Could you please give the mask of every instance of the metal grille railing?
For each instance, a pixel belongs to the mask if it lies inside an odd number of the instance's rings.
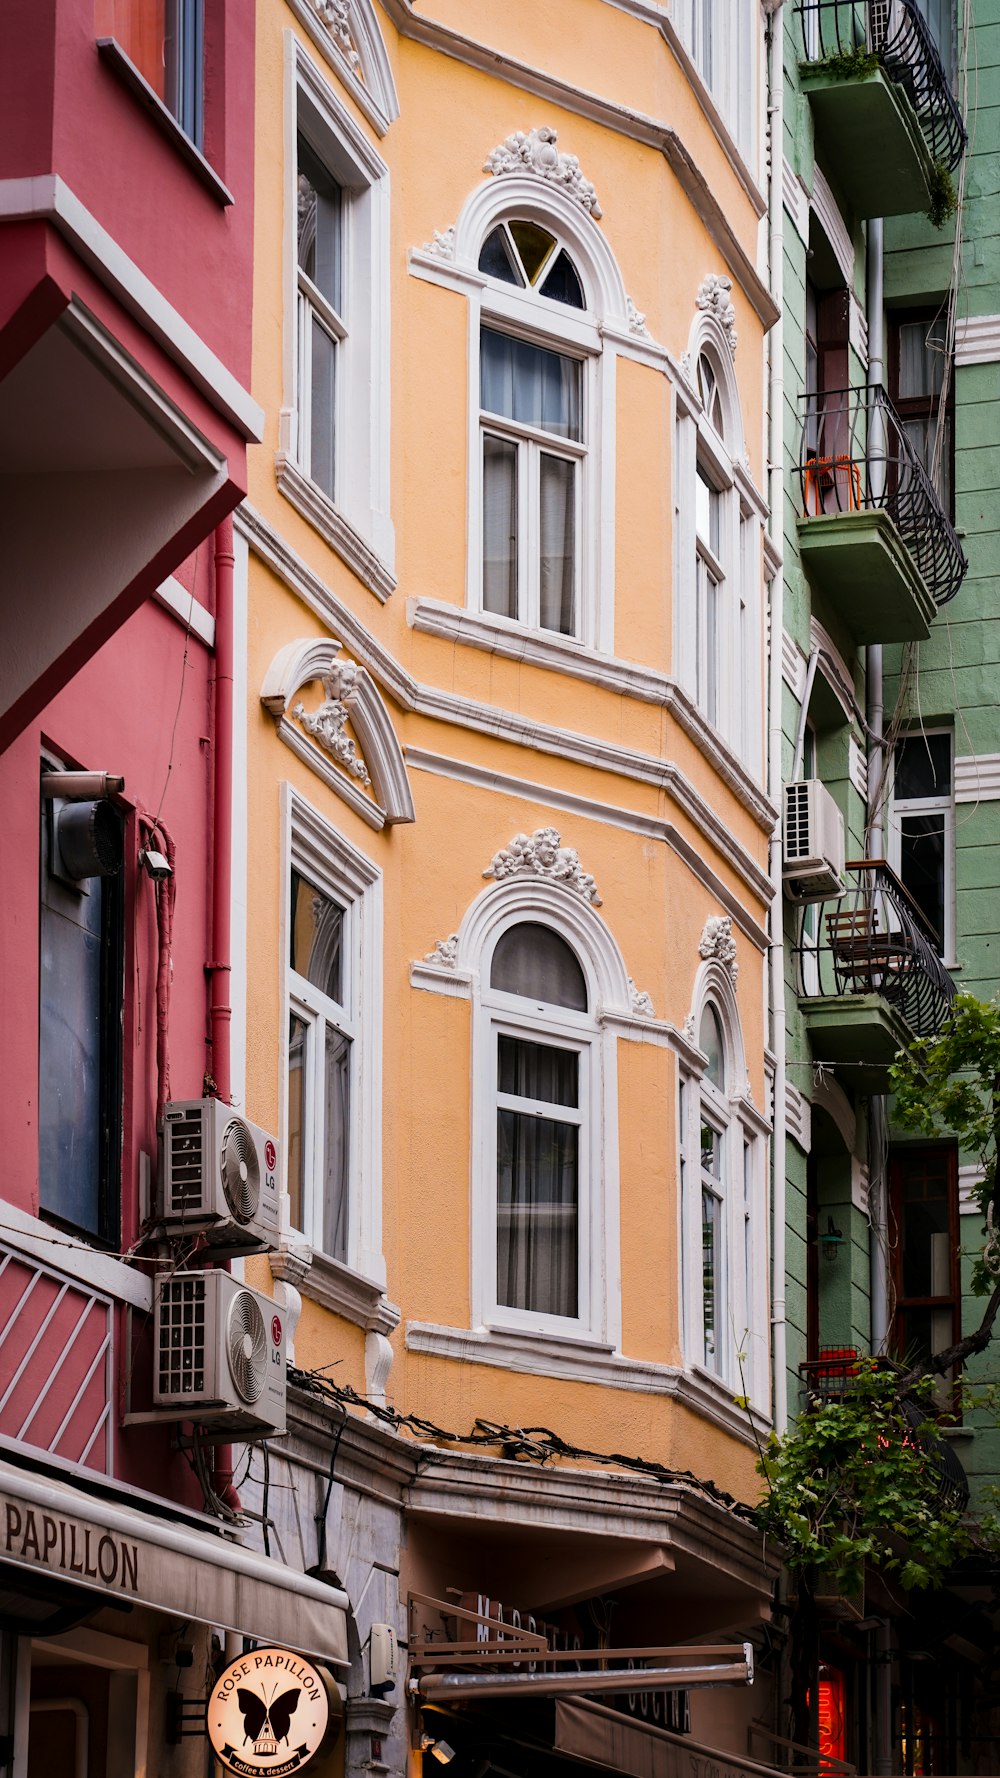
[[[914,0],[795,0],[802,59],[808,63],[821,63],[831,58],[866,51],[877,56],[884,73],[908,96],[934,161],[954,170],[959,165],[967,145],[967,131],[931,33]]]
[[[934,1477],[936,1497],[941,1505],[962,1512],[967,1505],[970,1495],[969,1483],[963,1466],[948,1442],[935,1434],[932,1415],[910,1396],[902,1396],[899,1402],[900,1410],[911,1430],[905,1438],[926,1453],[930,1474]],[[815,1403],[843,1400],[856,1389],[862,1369],[869,1374],[873,1370],[904,1375],[904,1368],[891,1359],[881,1357],[873,1359],[852,1348],[825,1348],[819,1358],[801,1364],[799,1370],[808,1402]]]
[[[802,424],[799,454],[800,513],[806,518],[863,510],[884,509],[892,519],[935,604],[940,607],[956,595],[968,566],[956,533],[899,414],[881,384],[801,396]]]
[[[882,860],[849,860],[845,868],[853,880],[844,896],[821,904],[811,940],[806,926],[794,950],[798,992],[802,997],[835,999],[848,994],[876,994],[896,1010],[916,1037],[935,1036],[946,1022],[957,988],[934,948],[937,936],[890,867]]]

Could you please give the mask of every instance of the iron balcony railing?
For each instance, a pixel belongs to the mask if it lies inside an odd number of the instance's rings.
[[[967,131],[931,32],[914,0],[796,0],[802,58],[806,63],[822,63],[835,58],[862,56],[866,53],[876,55],[884,73],[908,96],[933,160],[953,171],[960,163],[967,145]],[[840,62],[841,69],[848,74],[851,63]]]
[[[883,860],[850,861],[845,868],[852,880],[845,894],[805,912],[800,940],[795,949],[798,994],[804,998],[833,999],[852,994],[877,995],[897,1012],[916,1037],[936,1036],[947,1019],[957,989],[936,951],[937,935],[894,872]]]
[[[861,1375],[873,1371],[905,1375],[905,1367],[886,1357],[870,1358],[853,1348],[823,1348],[818,1359],[805,1362],[799,1368],[807,1403],[816,1404],[842,1400],[858,1388]],[[968,1504],[970,1493],[968,1479],[963,1466],[950,1445],[935,1432],[933,1415],[910,1395],[900,1397],[901,1412],[911,1428],[913,1445],[926,1452],[930,1474],[934,1477],[937,1498],[942,1506],[962,1512]]]
[[[807,394],[801,398],[802,424],[799,457],[800,513],[806,518],[881,508],[888,513],[938,608],[955,596],[969,567],[954,528],[897,412],[883,386],[873,383],[860,388]]]

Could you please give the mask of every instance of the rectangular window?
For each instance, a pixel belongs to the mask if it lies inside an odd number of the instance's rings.
[[[896,1148],[890,1155],[890,1236],[895,1304],[893,1327],[894,1356],[909,1365],[924,1362],[961,1338],[960,1250],[956,1147],[945,1144]],[[941,1408],[950,1406],[954,1385],[953,1378],[942,1378],[936,1394]]]
[[[579,627],[579,502],[583,457],[583,367],[577,359],[484,327],[481,331],[480,398],[482,413],[482,597],[484,610],[557,634],[576,635]]]
[[[892,866],[936,933],[939,954],[946,959],[954,956],[954,821],[952,735],[948,732],[938,731],[908,735],[897,743],[894,756],[894,780],[890,845]]]
[[[119,1242],[122,1123],[123,918],[123,874],[79,876],[80,860],[68,864],[59,841],[63,824],[84,821],[91,806],[43,798],[41,832],[39,1062],[39,1200],[41,1212],[114,1248]],[[99,804],[103,820],[121,823],[110,802]]]
[[[720,713],[720,606],[724,572],[720,559],[722,498],[699,465],[695,483],[696,573],[696,689],[697,701],[710,722],[719,727]]]
[[[580,1053],[499,1033],[497,1057],[497,1303],[506,1307],[575,1319],[579,1313],[579,1231]]]
[[[944,313],[936,310],[890,315],[889,354],[889,392],[899,412],[906,434],[937,492],[943,508],[950,516],[953,510],[954,429],[954,377],[947,344],[947,320]]]
[[[753,149],[754,96],[758,77],[755,54],[754,24],[756,8],[754,0],[677,0],[671,14],[703,81],[708,88],[743,155],[749,158]]]
[[[352,958],[344,953],[350,944],[350,912],[293,868],[290,883],[289,937],[288,1190],[290,1202],[306,1233],[329,1257],[347,1262],[356,991]]]
[[[184,133],[200,148],[203,140],[203,0],[95,0],[95,29],[97,38],[113,38],[151,88],[173,114]]]
[[[703,1340],[702,1362],[708,1370],[721,1374],[723,1329],[721,1320],[725,1303],[722,1156],[722,1137],[710,1124],[702,1122],[700,1135],[702,1226],[702,1318]]]
[[[297,203],[297,248],[299,323],[299,455],[302,468],[332,500],[336,497],[336,441],[337,435],[338,357],[348,332],[342,314],[343,192],[301,135],[298,140]]]

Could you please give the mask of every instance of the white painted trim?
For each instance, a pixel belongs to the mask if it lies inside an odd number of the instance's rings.
[[[275,461],[276,479],[279,490],[300,515],[305,518],[365,586],[383,603],[390,597],[397,584],[396,577],[316,483],[286,454],[279,452]]]
[[[617,805],[607,804],[531,780],[523,779],[421,749],[406,747],[405,756],[410,767],[491,791],[497,791],[540,804],[544,808],[557,809],[581,818],[615,826],[662,842],[678,854],[699,879],[718,899],[756,947],[765,951],[768,942],[764,929],[752,918],[695,850],[671,823]],[[734,869],[743,874],[738,863],[731,857]],[[760,900],[766,900],[766,893],[759,888]]]
[[[819,651],[817,667],[843,711],[846,720],[850,722],[855,714],[853,687],[853,677],[842,655],[829,634],[813,615],[810,620],[810,647]]]
[[[808,1100],[803,1097],[791,1083],[786,1083],[786,1132],[804,1154],[809,1154],[811,1138],[811,1108]]]
[[[175,615],[187,631],[196,636],[210,649],[214,649],[215,633],[215,618],[175,577],[169,576],[154,592],[153,597],[162,607]]]
[[[659,706],[670,712],[711,763],[715,771],[766,832],[773,826],[773,813],[761,787],[717,730],[708,722],[686,690],[671,677],[656,670],[606,654],[574,640],[532,630],[488,613],[466,610],[436,599],[415,598],[407,601],[408,622],[418,631],[583,680],[605,690]]]
[[[809,222],[809,198],[803,182],[785,157],[782,163],[782,192],[784,207],[802,244],[808,246]]]
[[[967,803],[1000,800],[1000,753],[979,755],[961,756],[955,757],[955,803]]]
[[[848,774],[853,787],[867,805],[868,765],[866,754],[852,729],[848,737]]]
[[[811,201],[811,207],[830,244],[848,290],[854,290],[854,252],[853,243],[831,187],[818,162],[814,166],[813,191]]]
[[[371,0],[351,0],[348,22],[348,29],[359,58],[360,71],[354,69],[344,49],[310,0],[287,0],[290,8],[364,115],[380,136],[384,136],[399,114],[399,102],[391,67]]]
[[[409,979],[411,987],[453,998],[467,999],[471,997],[472,973],[426,960],[412,961],[409,966]]]
[[[111,1255],[96,1250],[67,1232],[56,1229],[7,1201],[0,1206],[0,1243],[41,1262],[93,1289],[147,1311],[152,1309],[152,1284],[149,1277]]]
[[[7,221],[49,220],[113,293],[248,441],[259,442],[264,434],[264,411],[174,307],[55,173],[30,177],[0,180],[0,219]]]
[[[503,739],[536,752],[573,760],[662,789],[717,847],[762,901],[771,900],[771,882],[749,853],[733,839],[725,823],[671,761],[534,721],[514,712],[417,682],[357,619],[351,609],[297,555],[259,513],[244,502],[234,520],[253,550],[328,628],[340,637],[353,656],[367,668],[402,708],[465,729]],[[754,792],[750,811],[763,832],[771,833],[778,814],[741,768],[744,786]],[[694,852],[679,833],[676,841]],[[718,770],[726,762],[720,749]],[[678,695],[677,716],[684,707]],[[728,910],[737,917],[738,904]]]
[[[795,640],[787,631],[783,631],[781,644],[782,678],[792,693],[797,702],[801,704],[805,691],[807,668],[807,658]]]
[[[248,972],[248,879],[250,848],[249,824],[248,721],[248,658],[249,552],[245,537],[234,536],[233,611],[232,780],[231,877],[230,1071],[231,1091],[234,1103],[250,1115],[246,1103]]]
[[[863,366],[868,367],[868,334],[867,319],[864,306],[853,290],[849,288],[848,297],[849,342],[854,349]]]
[[[540,1376],[673,1398],[753,1446],[754,1440],[749,1415],[735,1406],[732,1391],[707,1374],[682,1369],[673,1365],[629,1358],[603,1343],[546,1334],[519,1335],[515,1330],[487,1327],[466,1330],[411,1320],[405,1327],[406,1350]],[[755,1409],[750,1411],[758,1432],[766,1434],[771,1423]]]
[[[221,483],[225,474],[227,460],[194,424],[187,415],[97,317],[74,295],[54,325],[96,363],[103,374],[160,435],[188,471],[195,473],[208,471]]]
[[[363,666],[357,669],[352,684],[341,698],[358,739],[377,802],[387,824],[412,821],[416,818],[403,755],[387,709],[371,676]],[[334,667],[342,645],[331,638],[307,638],[288,642],[273,659],[265,675],[260,694],[261,702],[280,725],[287,718],[290,703],[304,685],[322,680]],[[348,779],[348,787],[355,792],[358,786]]]
[[[974,1215],[982,1218],[982,1209],[973,1194],[982,1184],[985,1176],[982,1168],[977,1162],[958,1166],[958,1206],[960,1216]]]
[[[384,812],[304,731],[284,715],[279,715],[276,722],[277,737],[357,814],[363,821],[377,832],[383,829],[386,819]]]
[[[380,599],[394,589],[395,541],[390,509],[391,389],[390,377],[391,201],[389,168],[291,29],[284,32],[286,70],[283,400],[276,467],[281,490]],[[300,128],[342,189],[347,331],[337,350],[337,438],[351,438],[351,448],[336,452],[336,499],[332,502],[301,469],[297,408],[299,309],[296,230],[297,198],[297,135]]]
[[[955,364],[958,369],[1000,361],[1000,313],[964,317],[956,322],[955,349]]]
[[[309,1249],[309,1261],[295,1257],[290,1264],[283,1252],[270,1254],[271,1273],[275,1279],[288,1279],[300,1294],[364,1330],[387,1335],[399,1324],[401,1310],[386,1298],[383,1285],[315,1249]]]
[[[352,1085],[348,1230],[348,1268],[384,1291],[386,1274],[382,1245],[383,890],[382,871],[341,834],[287,782],[281,783],[281,904],[279,938],[283,1009],[287,1009],[293,994],[289,955],[289,875],[293,863],[321,888],[349,903],[350,920],[351,1016],[357,1068]],[[287,1165],[287,1036],[282,1038],[280,1072],[282,1158]],[[312,1228],[302,1231],[310,1241],[321,1224],[315,1215]]]

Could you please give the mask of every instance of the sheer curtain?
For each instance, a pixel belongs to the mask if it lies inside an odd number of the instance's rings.
[[[540,601],[539,620],[541,627],[565,634],[572,634],[575,629],[574,593],[575,535],[575,465],[572,461],[542,453],[540,463]]]
[[[323,1251],[331,1257],[346,1263],[348,1253],[349,1137],[351,1040],[331,1025],[326,1029],[325,1064],[325,1136],[323,1210]]]
[[[574,1107],[578,1104],[578,1053],[499,1035],[498,1084],[500,1094],[532,1102],[532,1109],[499,1106],[497,1138],[497,1301],[504,1306],[575,1319],[579,1311],[579,1132],[577,1124],[538,1114],[537,1104]]]
[[[483,438],[483,604],[485,610],[513,619],[517,619],[517,444],[486,434]]]

